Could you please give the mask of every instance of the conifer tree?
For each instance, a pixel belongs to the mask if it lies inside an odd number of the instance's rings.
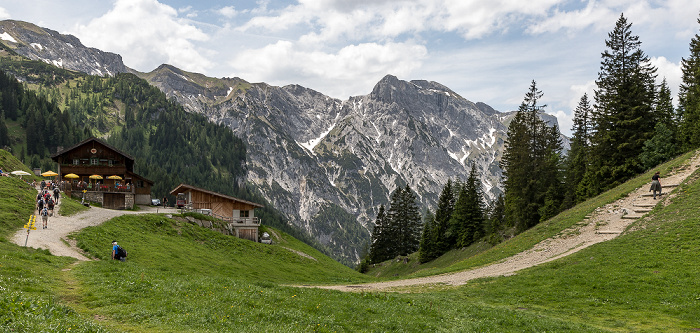
[[[571,139],[570,148],[566,161],[566,193],[563,205],[563,208],[568,208],[586,199],[587,197],[585,192],[581,193],[577,191],[579,184],[582,184],[585,174],[589,172],[589,168],[591,161],[589,154],[590,146],[590,117],[592,109],[586,93],[581,98],[578,105],[574,111],[573,125],[571,130],[573,134]],[[590,184],[584,183],[583,186],[594,186],[594,184]]]
[[[10,142],[9,141],[8,129],[5,123],[5,111],[0,109],[0,147],[9,146]]]
[[[419,259],[420,263],[424,263],[432,260],[439,257],[436,246],[435,227],[435,217],[429,209],[424,216],[423,230],[420,243],[419,254]]]
[[[678,140],[684,151],[700,147],[700,35],[696,33],[692,39],[689,46],[690,54],[688,58],[683,58],[681,62],[682,73],[682,82],[679,92],[679,103],[678,107],[679,119],[679,125]],[[700,17],[697,22],[700,23]]]
[[[631,35],[631,25],[621,14],[613,31],[609,33],[606,42],[607,49],[603,52],[600,70],[596,84],[594,111],[592,117],[594,132],[591,138],[595,159],[596,182],[602,185],[602,190],[614,187],[642,170],[638,158],[644,144],[653,134],[657,118],[653,109],[655,86],[656,68],[651,65],[648,58],[640,48],[641,43],[638,36]]]
[[[672,103],[671,93],[665,78],[664,78],[658,92],[655,107],[658,118],[654,128],[654,133],[652,137],[644,143],[639,159],[641,164],[644,169],[648,169],[670,159],[676,155],[679,151],[676,138],[678,129],[677,116]]]
[[[436,257],[448,252],[452,245],[447,238],[447,233],[449,226],[449,221],[453,213],[456,200],[453,182],[449,178],[441,193],[438,200],[438,204],[435,215],[434,229],[433,236],[435,239]]]
[[[485,230],[486,234],[486,239],[490,244],[494,245],[502,241],[503,238],[501,233],[506,229],[505,222],[505,207],[504,198],[501,193],[492,204],[488,212],[488,219]]]
[[[538,103],[543,94],[536,86],[536,82],[532,81],[531,85],[520,107],[509,126],[505,148],[500,164],[503,171],[505,193],[504,197],[506,210],[506,223],[516,227],[518,231],[522,231],[535,225],[541,221],[543,217],[541,208],[546,204],[550,206],[561,204],[561,177],[560,172],[562,143],[556,126],[550,127],[540,118],[539,114],[545,106]],[[558,193],[547,198],[546,193]],[[547,212],[552,211],[548,207]]]
[[[385,213],[385,209],[383,205],[381,205],[378,212],[375,222],[375,226],[371,235],[371,242],[368,257],[369,263],[378,263],[389,259],[393,257],[389,254],[391,243],[391,236],[388,231],[389,222]]]
[[[458,245],[461,247],[465,247],[484,237],[484,225],[485,221],[484,214],[484,209],[483,196],[479,178],[478,177],[476,167],[473,163],[472,165],[469,176],[466,182],[465,187],[468,198],[467,202],[468,206],[468,214],[465,227],[460,237],[460,241]]]
[[[421,225],[422,227],[420,212],[416,202],[416,196],[407,184],[403,190],[399,189],[394,193],[398,193],[398,203],[395,210],[393,201],[389,214],[391,221],[392,229],[395,233],[396,249],[396,255],[408,255],[415,252],[419,249],[421,233]]]

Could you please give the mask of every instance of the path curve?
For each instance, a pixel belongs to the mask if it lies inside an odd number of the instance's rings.
[[[69,256],[84,261],[91,260],[82,254],[81,250],[75,246],[75,242],[67,238],[69,234],[89,226],[95,226],[115,217],[130,214],[140,214],[161,212],[172,213],[176,213],[176,208],[168,208],[145,206],[139,206],[141,210],[137,211],[119,210],[113,210],[96,207],[92,207],[87,210],[71,216],[62,216],[58,215],[59,208],[60,204],[63,199],[59,199],[59,204],[55,208],[55,215],[48,218],[47,229],[42,229],[42,223],[41,218],[35,210],[37,216],[35,224],[38,230],[31,230],[27,238],[27,229],[19,229],[12,238],[11,241],[17,245],[24,246],[26,241],[28,247],[43,249],[48,249],[52,255],[61,256]]]
[[[653,199],[649,192],[649,184],[645,184],[625,197],[605,206],[597,208],[593,213],[581,222],[553,237],[545,240],[537,244],[532,248],[493,264],[459,272],[418,278],[354,285],[316,286],[302,286],[307,287],[357,292],[378,291],[395,288],[422,285],[442,284],[455,286],[464,284],[473,279],[486,277],[509,276],[520,270],[558,259],[569,255],[595,244],[613,239],[621,234],[631,224],[637,219],[643,216],[662,200]],[[687,164],[676,169],[669,175],[661,179],[665,196],[694,171],[700,167],[700,153],[696,153]]]

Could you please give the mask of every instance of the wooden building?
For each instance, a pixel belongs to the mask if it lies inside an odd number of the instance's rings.
[[[170,194],[177,197],[178,194],[183,194],[185,198],[185,205],[186,209],[200,212],[211,215],[225,222],[230,230],[234,232],[236,237],[246,239],[252,240],[257,242],[259,238],[258,231],[260,220],[254,216],[254,208],[263,208],[263,205],[243,200],[211,191],[184,184],[180,184],[175,189],[170,192]]]
[[[151,188],[154,183],[134,172],[134,158],[99,139],[92,137],[50,156],[58,165],[58,179],[65,181],[67,185],[64,190],[68,196],[71,192],[83,194],[83,190],[88,200],[102,203],[104,208],[119,209],[131,208],[135,204],[147,205],[151,203]],[[71,174],[77,175],[77,178],[64,177]]]

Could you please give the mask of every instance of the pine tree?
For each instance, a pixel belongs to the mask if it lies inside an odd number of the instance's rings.
[[[501,193],[492,204],[489,210],[488,214],[488,218],[485,229],[487,241],[491,244],[494,245],[502,241],[503,239],[502,233],[506,230],[505,219],[505,204],[503,195]]]
[[[700,147],[700,34],[695,34],[690,43],[690,57],[682,59],[681,63],[682,71],[682,82],[679,92],[679,103],[678,107],[679,119],[679,128],[678,137],[679,143],[684,151]],[[700,17],[697,22],[700,23]]]
[[[665,78],[660,86],[655,107],[658,120],[655,125],[653,137],[645,142],[639,157],[640,163],[644,169],[648,169],[668,160],[675,156],[679,151],[676,140],[678,128],[677,117],[672,101],[671,93]]]
[[[621,14],[613,31],[609,33],[606,42],[607,49],[603,52],[600,70],[596,84],[594,111],[592,117],[594,132],[591,138],[595,158],[596,182],[602,185],[602,190],[614,187],[630,177],[642,171],[638,158],[644,144],[653,134],[657,118],[652,107],[654,102],[656,69],[650,64],[649,59],[640,48],[641,43],[638,36],[631,35],[631,23]]]
[[[10,143],[9,138],[8,131],[7,127],[5,123],[5,111],[0,109],[0,147],[9,146]]]
[[[392,258],[393,257],[389,254],[392,240],[388,230],[389,222],[385,213],[385,209],[383,205],[381,205],[378,212],[375,222],[375,226],[371,235],[371,242],[368,257],[369,263],[378,263]]]
[[[563,208],[568,208],[586,199],[587,197],[579,195],[577,188],[582,182],[586,173],[589,172],[589,168],[591,161],[589,154],[590,146],[590,116],[592,109],[586,93],[581,98],[577,107],[574,111],[574,116],[572,130],[572,136],[569,150],[566,161],[566,193],[563,205]]]
[[[538,103],[543,94],[536,86],[533,80],[524,100],[509,126],[505,148],[500,164],[503,171],[505,195],[506,219],[508,225],[515,226],[519,232],[535,225],[541,221],[543,217],[541,207],[545,205],[561,205],[561,199],[561,153],[562,145],[557,126],[550,127],[540,118],[539,114],[545,106]],[[546,199],[546,192],[558,194]]]
[[[432,260],[439,257],[436,246],[435,227],[435,217],[429,209],[425,214],[424,219],[423,230],[420,243],[419,254],[419,262],[424,263]]]
[[[398,214],[392,214],[392,223],[397,231],[397,255],[401,255],[405,256],[415,252],[419,249],[420,244],[421,230],[422,225],[421,220],[420,211],[416,202],[417,198],[408,185],[401,191],[399,191],[399,209],[397,209]]]
[[[435,238],[436,246],[436,256],[439,256],[447,252],[451,247],[451,241],[447,239],[447,233],[449,225],[449,221],[453,213],[456,200],[455,195],[454,186],[451,180],[448,180],[441,193],[438,200],[438,205],[436,210],[435,217],[433,237]],[[453,238],[452,242],[457,242]]]
[[[465,247],[470,245],[484,236],[484,224],[485,220],[484,215],[484,209],[483,196],[475,165],[473,163],[469,175],[465,185],[465,192],[467,195],[466,205],[467,203],[467,214],[464,227],[460,236],[458,244],[458,247]]]

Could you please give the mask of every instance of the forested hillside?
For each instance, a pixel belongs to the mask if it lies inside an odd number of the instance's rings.
[[[225,194],[264,203],[254,190],[245,187],[245,171],[246,146],[228,127],[212,123],[203,116],[186,112],[179,104],[168,100],[162,92],[132,74],[119,74],[113,77],[99,77],[76,73],[15,56],[5,51],[0,66],[0,103],[4,117],[0,117],[0,147],[5,147],[29,166],[55,170],[56,166],[50,159],[50,155],[64,147],[69,147],[91,136],[100,137],[136,159],[135,171],[154,182],[153,196],[162,198],[180,183],[186,183]],[[306,232],[289,226],[284,217],[268,205],[258,215],[265,224],[277,227],[323,250],[321,246],[313,242]]]

